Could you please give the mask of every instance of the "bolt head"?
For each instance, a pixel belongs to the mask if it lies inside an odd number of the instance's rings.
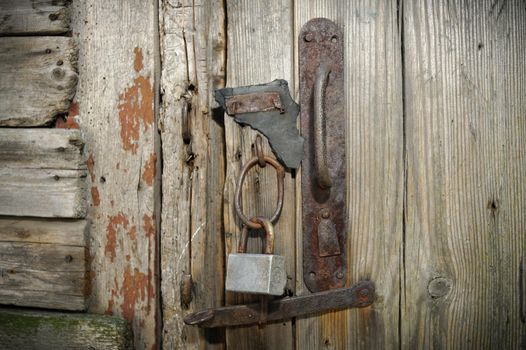
[[[343,279],[344,275],[342,272],[337,272],[336,277],[339,279]]]
[[[307,42],[311,42],[314,38],[313,34],[312,33],[308,33],[304,36],[304,40]]]

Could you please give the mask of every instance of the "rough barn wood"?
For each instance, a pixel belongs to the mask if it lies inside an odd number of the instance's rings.
[[[38,126],[49,124],[56,116],[67,112],[76,90],[77,80],[76,66],[77,62],[77,52],[72,38],[54,36],[52,37],[0,37],[0,126]]]
[[[86,213],[86,184],[85,180],[87,173],[83,150],[84,145],[78,130],[44,129],[0,129],[0,189],[0,215],[30,216],[41,217],[83,218]]]
[[[2,0],[0,3],[0,11],[1,15],[0,22],[0,35],[40,35],[61,34],[69,31],[70,17],[69,9],[67,6],[70,0]]]
[[[73,310],[84,310],[86,306],[87,293],[89,289],[88,275],[87,238],[87,224],[86,220],[67,221],[7,217],[0,217],[0,304],[6,304],[54,309]]]

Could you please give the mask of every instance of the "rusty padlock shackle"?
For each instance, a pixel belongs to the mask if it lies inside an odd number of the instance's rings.
[[[244,224],[246,226],[252,229],[259,229],[263,227],[260,223],[248,219],[243,212],[241,201],[241,189],[247,173],[250,169],[261,161],[261,155],[252,158],[244,165],[241,171],[235,192],[234,204],[236,213]],[[269,219],[271,223],[275,222],[279,216],[283,207],[284,187],[284,182],[285,170],[277,160],[267,156],[263,156],[262,159],[267,163],[271,165],[276,169],[278,193],[277,206],[274,213]]]
[[[264,229],[265,233],[265,237],[264,254],[273,254],[274,250],[274,227],[269,219],[262,217],[254,217],[249,221],[260,224]],[[248,240],[248,231],[249,227],[247,225],[243,225],[238,247],[238,253],[246,253],[246,249]]]

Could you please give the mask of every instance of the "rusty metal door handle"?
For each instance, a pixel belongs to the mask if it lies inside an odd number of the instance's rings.
[[[314,134],[313,140],[314,146],[314,162],[316,175],[318,185],[323,189],[331,188],[332,184],[327,163],[326,130],[325,102],[324,98],[330,71],[329,66],[323,63],[318,68],[316,74],[313,92]]]
[[[299,76],[302,135],[305,139],[301,181],[302,185],[303,240],[303,270],[305,286],[312,292],[316,292],[345,287],[347,278],[347,243],[346,178],[346,149],[345,142],[347,118],[345,111],[343,41],[343,33],[336,23],[324,18],[317,18],[309,21],[303,26],[299,36]]]

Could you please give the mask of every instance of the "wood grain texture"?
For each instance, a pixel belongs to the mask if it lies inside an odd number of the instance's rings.
[[[196,327],[186,326],[182,320],[186,314],[211,307],[220,306],[224,303],[224,263],[222,205],[224,178],[224,133],[222,125],[214,117],[216,104],[213,98],[213,89],[224,87],[226,37],[224,8],[222,0],[210,1],[181,1],[177,7],[174,1],[162,1],[161,6],[161,52],[163,61],[161,87],[163,98],[160,123],[163,151],[163,190],[161,242],[161,260],[163,327],[163,347],[170,349],[181,349],[224,348],[224,330],[201,330]],[[190,275],[193,279],[192,300],[188,305],[181,299],[180,286],[184,276]],[[182,136],[184,127],[182,108],[188,106],[189,139],[184,141]]]
[[[293,26],[291,21],[293,14],[293,2],[289,0],[255,1],[227,1],[227,86],[232,87],[266,83],[279,78],[287,80],[292,90],[294,86]],[[244,128],[225,115],[226,165],[226,176],[224,196],[225,254],[235,251],[242,225],[234,210],[234,193],[236,184],[242,165],[255,154],[254,144],[257,133],[248,127]],[[291,321],[258,327],[231,328],[226,330],[227,348],[232,349],[293,349],[293,331]],[[295,209],[296,198],[295,179],[287,172],[285,179],[285,190],[284,205],[280,218],[275,224],[275,253],[286,257],[287,288],[291,294],[295,289],[295,234],[296,230]],[[270,216],[274,211],[277,198],[277,188],[276,175],[272,167],[260,168],[256,166],[247,174],[242,191],[244,213],[249,217],[257,215]],[[237,304],[257,300],[253,297],[231,293],[227,293],[227,304]],[[249,239],[248,250],[254,252],[261,251],[260,239]],[[265,154],[275,157],[267,143],[263,135]]]
[[[79,130],[35,129],[0,129],[0,186],[0,215],[47,217],[78,218],[85,217],[87,208],[86,199],[86,167],[83,152],[84,145]]]
[[[345,44],[344,50],[347,123],[348,225],[348,279],[350,284],[366,279],[375,282],[377,297],[375,303],[369,308],[343,311],[297,320],[296,325],[296,345],[298,349],[398,349],[400,268],[401,259],[403,188],[403,125],[400,41],[397,26],[397,1],[378,2],[374,1],[334,1],[296,0],[294,7],[295,38],[299,34],[302,25],[312,18],[325,17],[334,21],[343,28]],[[309,293],[303,283],[301,230],[297,232],[297,290],[299,294]],[[301,202],[299,202],[297,216],[301,218]]]
[[[8,309],[0,309],[0,343],[3,349],[97,349],[120,350],[133,349],[133,339],[130,328],[124,320],[115,317],[85,314],[63,313],[56,313],[52,312]]]
[[[39,126],[48,124],[59,114],[67,112],[76,90],[77,80],[77,53],[73,38],[64,37],[5,37],[0,39],[0,101],[0,126]]]
[[[93,313],[102,313],[121,316],[132,325],[136,349],[154,349],[159,345],[157,332],[159,297],[157,287],[157,233],[160,163],[158,148],[158,136],[156,123],[158,51],[157,1],[120,1],[91,0],[72,2],[73,34],[79,42],[79,84],[76,98],[79,109],[78,123],[85,136],[87,153],[88,177],[92,203],[88,212],[91,222],[90,234],[91,274],[92,291],[88,310]]]
[[[62,34],[68,32],[70,28],[70,15],[68,6],[69,0],[2,0],[0,3],[0,35],[39,35]]]
[[[407,196],[405,282],[402,303],[402,336],[404,348],[518,349],[526,346],[524,270],[526,246],[526,128],[524,117],[526,113],[526,41],[526,9],[521,1],[473,1],[463,2],[403,1],[404,35],[407,167]]]
[[[0,304],[50,308],[51,309],[84,310],[86,306],[86,293],[88,289],[87,270],[87,224],[86,220],[72,221],[63,221],[23,218],[0,218]]]

